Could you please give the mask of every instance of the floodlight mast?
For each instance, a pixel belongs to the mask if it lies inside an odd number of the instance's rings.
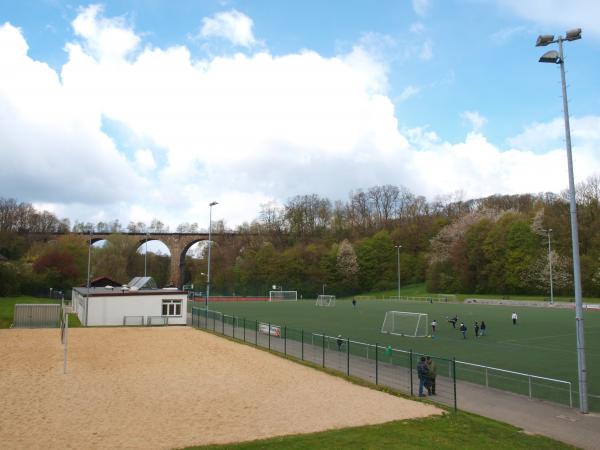
[[[208,303],[210,294],[211,276],[211,248],[212,244],[211,240],[212,220],[212,207],[218,204],[218,202],[214,201],[209,204],[209,228],[208,251],[208,262],[207,267],[208,265],[207,276],[207,290],[205,300],[205,309],[208,309]]]
[[[573,275],[575,299],[576,325],[578,372],[579,372],[579,390],[580,412],[588,413],[587,374],[585,354],[584,326],[582,292],[580,269],[579,243],[574,179],[571,140],[567,94],[564,65],[563,42],[581,39],[581,28],[568,30],[565,37],[559,36],[556,40],[552,34],[537,37],[536,46],[544,46],[557,42],[559,50],[557,55],[553,55],[557,52],[547,52],[540,58],[540,62],[560,64],[561,77],[566,144],[568,167],[570,202],[570,214],[573,264]]]

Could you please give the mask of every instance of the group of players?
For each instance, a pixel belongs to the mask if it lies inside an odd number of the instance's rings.
[[[473,326],[475,337],[476,338],[483,336],[485,336],[487,327],[485,321],[481,320],[481,322],[475,321]],[[464,322],[461,321],[458,329],[462,333],[463,339],[467,339],[467,331],[468,329]],[[452,316],[454,317],[446,317],[447,322],[451,324],[455,330],[459,319],[457,315]],[[431,322],[432,332],[432,336],[435,336],[436,330],[438,324],[436,318]]]
[[[475,321],[473,326],[475,338],[481,337],[486,335],[486,331],[487,327],[484,320],[481,320],[481,322]],[[453,317],[446,317],[447,322],[451,324],[455,330],[459,320],[458,316],[454,315]],[[463,339],[467,339],[467,331],[468,329],[464,322],[461,321],[458,329],[462,333]],[[432,332],[432,336],[435,336],[436,329],[438,324],[436,318],[431,322]],[[511,313],[511,318],[513,325],[517,325],[518,316],[516,312]]]

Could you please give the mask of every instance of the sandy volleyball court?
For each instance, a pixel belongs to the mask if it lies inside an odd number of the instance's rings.
[[[410,401],[358,386],[259,350],[189,328],[142,328],[70,329],[68,374],[62,375],[63,355],[58,330],[0,330],[0,441],[2,448],[32,449],[37,448],[92,448],[165,449],[204,444],[235,442],[295,433],[305,433],[438,414],[442,411],[432,406]]]

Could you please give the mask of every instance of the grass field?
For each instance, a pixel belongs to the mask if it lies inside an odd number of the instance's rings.
[[[233,449],[237,450],[270,449],[341,449],[351,450],[376,449],[414,449],[433,448],[438,450],[462,448],[469,449],[521,449],[526,450],[541,449],[568,449],[575,448],[545,437],[528,435],[513,426],[465,413],[459,413],[433,418],[392,422],[380,425],[342,429],[318,433],[291,436],[241,443],[234,445],[191,447],[186,450],[207,449]]]
[[[14,308],[15,304],[53,304],[60,303],[60,300],[25,296],[20,296],[18,297],[0,297],[0,328],[9,328],[13,320]],[[69,327],[76,327],[81,326],[80,322],[75,314],[69,314]]]
[[[577,367],[574,311],[570,309],[560,309],[463,304],[402,302],[391,300],[371,300],[359,301],[355,309],[350,301],[338,301],[333,308],[316,307],[313,301],[305,300],[296,302],[253,302],[211,303],[208,308],[242,318],[261,321],[311,332],[321,333],[333,336],[340,334],[353,340],[413,351],[478,364],[573,382],[573,390],[577,391]],[[390,310],[427,313],[430,321],[435,318],[439,323],[435,338],[410,338],[380,333],[385,312]],[[588,376],[588,390],[591,395],[590,407],[598,411],[600,406],[600,311],[587,311],[585,315],[586,348]],[[447,321],[446,317],[456,315],[469,327],[466,341]],[[474,339],[473,322],[485,320],[487,327],[487,336]],[[516,326],[512,324],[511,314],[514,309],[520,317]],[[465,374],[458,373],[458,379],[472,379]],[[457,370],[462,371],[466,370],[459,365]],[[577,395],[574,391],[574,401],[576,405]]]

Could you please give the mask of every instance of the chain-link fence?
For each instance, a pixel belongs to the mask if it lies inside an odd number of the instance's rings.
[[[431,400],[449,405],[456,409],[456,369],[454,360],[373,344],[355,341],[345,337],[328,335],[325,331],[321,332],[308,331],[223,314],[219,312],[193,307],[192,312],[192,326],[205,329],[237,339],[273,351],[305,361],[354,377],[412,395],[430,396]]]

